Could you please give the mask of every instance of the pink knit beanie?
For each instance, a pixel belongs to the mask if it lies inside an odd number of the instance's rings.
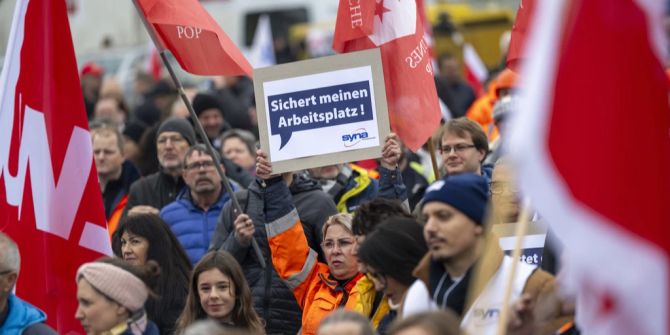
[[[92,262],[81,265],[77,272],[77,283],[82,278],[86,279],[88,283],[108,297],[126,308],[133,313],[143,308],[145,302],[148,297],[148,290],[143,281],[131,273],[121,268],[114,265],[100,262]]]

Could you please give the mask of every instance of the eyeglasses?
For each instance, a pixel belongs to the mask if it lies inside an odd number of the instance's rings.
[[[213,167],[214,167],[214,161],[209,161],[194,162],[187,165],[186,164],[186,169],[191,171],[196,170],[200,170],[200,168],[205,168],[203,169],[207,170]]]
[[[333,250],[336,246],[341,250],[342,250],[351,246],[356,242],[352,239],[341,239],[336,241],[332,240],[328,240],[324,241],[321,245],[324,250],[324,251],[328,251]]]
[[[442,154],[449,154],[452,152],[452,148],[456,153],[460,153],[463,152],[468,149],[473,148],[475,148],[475,145],[469,144],[471,145],[465,144],[457,144],[453,146],[447,145],[442,145],[441,149],[440,149]]]
[[[518,188],[513,183],[507,182],[492,182],[489,184],[490,188],[490,193],[492,194],[499,195],[504,193],[502,192],[506,192],[509,194],[515,194],[519,192]]]

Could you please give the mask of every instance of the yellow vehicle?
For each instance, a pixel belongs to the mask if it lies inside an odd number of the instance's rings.
[[[499,65],[503,56],[500,49],[500,38],[506,31],[511,30],[514,19],[514,12],[508,9],[498,8],[475,8],[466,4],[449,4],[441,3],[428,6],[427,11],[427,18],[433,28],[435,46],[434,46],[437,56],[447,53],[453,54],[460,58],[462,51],[463,43],[469,43],[474,47],[487,68],[492,69]]]

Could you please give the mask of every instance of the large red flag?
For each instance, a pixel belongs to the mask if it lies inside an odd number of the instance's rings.
[[[71,331],[82,332],[74,316],[77,305],[75,275],[78,265],[111,253],[100,192],[93,160],[92,148],[78,75],[67,15],[65,1],[41,0],[22,0],[17,3],[0,84],[0,229],[17,241],[22,259],[16,294],[45,311],[49,321],[62,335]]]
[[[238,48],[201,5],[198,0],[134,0],[138,7],[150,33],[156,38],[157,47],[170,50],[185,71],[198,75],[241,75],[252,76],[252,67]]]
[[[438,127],[441,117],[433,76],[429,45],[424,38],[424,32],[415,0],[378,0],[366,10],[373,11],[373,34],[362,37],[358,34],[348,35],[350,31],[336,27],[333,49],[338,52],[349,52],[379,47],[381,52],[391,127],[411,150],[416,151],[422,146]],[[340,0],[340,8],[349,6],[349,0]],[[338,22],[347,19],[338,15]],[[347,11],[337,10],[339,15]]]
[[[577,293],[577,322],[585,334],[647,334],[670,334],[670,212],[667,207],[670,199],[670,109],[668,105],[668,85],[663,66],[667,48],[663,27],[664,2],[653,0],[573,0],[538,2],[535,23],[527,43],[528,57],[523,69],[524,86],[522,108],[510,131],[512,138],[510,146],[518,164],[523,193],[528,195],[565,245],[566,285]]]

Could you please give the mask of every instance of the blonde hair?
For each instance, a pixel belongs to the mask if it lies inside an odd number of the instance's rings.
[[[329,217],[326,221],[322,228],[322,236],[325,237],[328,228],[334,225],[339,225],[343,227],[348,234],[354,235],[352,227],[352,222],[353,216],[348,213],[339,213]]]

